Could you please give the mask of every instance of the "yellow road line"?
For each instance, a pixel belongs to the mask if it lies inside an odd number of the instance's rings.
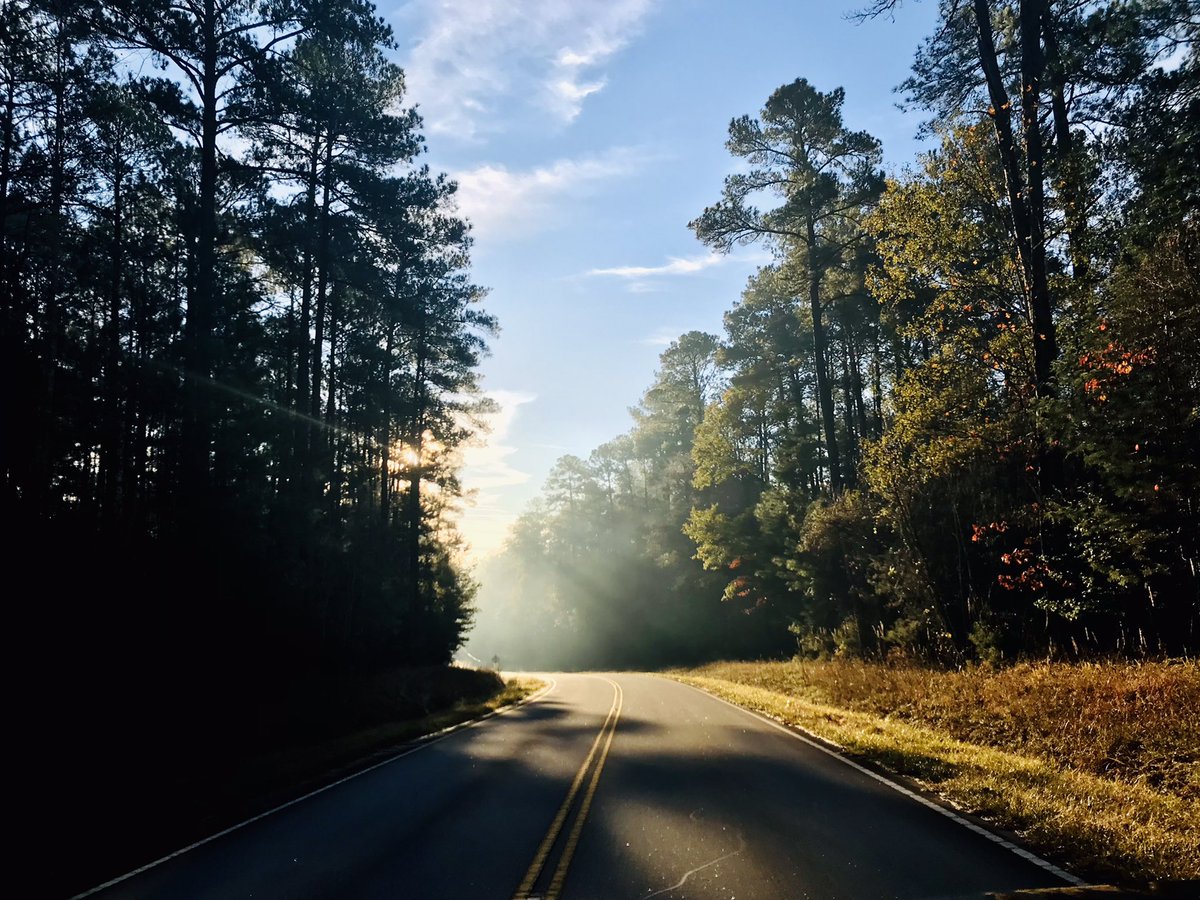
[[[513,900],[527,900],[567,819],[569,812],[601,745],[607,734],[608,740],[604,745],[604,758],[612,741],[624,694],[615,682],[605,678],[614,689],[614,698],[607,716],[583,763],[578,771],[566,796],[550,825],[523,880],[514,895]],[[603,758],[589,786],[585,802],[589,806],[603,763]],[[581,815],[571,833],[576,843],[578,839],[577,832],[581,826]],[[565,868],[560,864],[559,868],[565,877]],[[554,876],[558,878],[558,869]]]
[[[618,683],[610,681],[617,693],[617,711],[588,788],[557,867],[555,871],[546,895],[546,900],[557,900],[578,842],[604,767],[616,730],[616,722],[623,706],[623,692]]]

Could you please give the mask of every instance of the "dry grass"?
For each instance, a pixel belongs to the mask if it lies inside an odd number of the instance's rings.
[[[1089,876],[1129,879],[1200,878],[1200,666],[1193,662],[1076,665],[1056,664],[1024,665],[1002,670],[938,671],[920,667],[844,661],[790,663],[722,663],[670,674],[835,742],[850,752],[922,781],[959,806],[1020,833],[1033,847]]]

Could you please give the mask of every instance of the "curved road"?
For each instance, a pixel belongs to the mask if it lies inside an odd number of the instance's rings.
[[[618,900],[622,898],[854,898],[983,898],[987,892],[1064,885],[1060,877],[770,723],[682,684],[651,675],[553,675],[553,688],[531,703],[420,746],[376,768],[126,878],[91,896],[153,898],[412,898]]]

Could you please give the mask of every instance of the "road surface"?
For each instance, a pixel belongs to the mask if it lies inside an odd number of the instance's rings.
[[[455,900],[681,898],[854,898],[981,898],[989,891],[1064,885],[1058,876],[770,723],[685,685],[649,675],[553,675],[553,688],[531,703],[452,734],[111,885],[91,896],[151,898],[433,898]]]

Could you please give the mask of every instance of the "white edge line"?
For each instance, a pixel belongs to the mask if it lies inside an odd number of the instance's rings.
[[[838,760],[861,773],[940,814],[1035,865],[1049,872],[1074,886],[1085,886],[1087,882],[982,826],[970,821],[952,810],[914,792],[900,784],[855,762],[844,755],[826,746],[813,736],[796,726],[787,725],[684,681],[676,681],[711,698],[734,708]]]
[[[173,859],[331,789],[442,741],[456,733],[479,725],[489,720],[541,699],[557,687],[556,679],[545,677],[547,685],[520,701],[490,712],[478,718],[457,724],[416,739],[418,743],[390,757],[224,829],[74,896],[69,900],[82,900],[98,893]]]

